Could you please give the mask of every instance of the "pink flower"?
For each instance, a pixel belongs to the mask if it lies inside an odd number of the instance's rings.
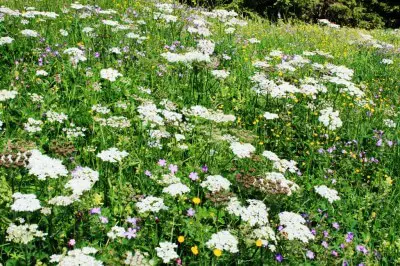
[[[68,245],[72,247],[72,245],[73,247],[76,243],[75,239],[71,239],[68,241]]]

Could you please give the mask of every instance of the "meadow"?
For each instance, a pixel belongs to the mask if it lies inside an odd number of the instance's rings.
[[[299,22],[271,23],[260,18],[245,18],[235,12],[221,9],[205,10],[167,2],[139,1],[92,1],[0,1],[0,265],[194,265],[400,265],[400,135],[399,131],[400,77],[400,31],[391,29],[370,31],[342,27],[324,20],[314,25]]]

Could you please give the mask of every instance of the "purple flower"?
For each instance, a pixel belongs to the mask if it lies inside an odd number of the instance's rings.
[[[195,215],[195,210],[191,208],[190,207],[187,211],[187,216],[192,217]]]
[[[322,241],[321,245],[325,248],[328,248],[328,243],[326,241]]]
[[[278,230],[279,231],[283,230],[285,228],[281,225],[279,225]]]
[[[202,172],[206,173],[207,171],[208,173],[208,166],[207,165],[203,165],[202,168]]]
[[[343,261],[342,266],[348,266],[349,265],[347,261]]]
[[[311,229],[311,233],[315,236],[317,234],[316,229],[312,228],[314,229]]]
[[[178,166],[176,165],[171,164],[169,165],[169,169],[171,173],[171,174],[175,174],[178,170]]]
[[[278,253],[275,257],[276,261],[281,262],[285,259],[284,258],[281,254]]]
[[[356,248],[356,249],[358,252],[362,252],[364,255],[368,254],[368,251],[365,246],[361,245],[357,245]]]
[[[103,216],[98,217],[100,218],[101,223],[106,224],[108,223],[108,218]]]
[[[339,230],[340,226],[339,223],[335,222],[333,224],[332,222],[332,227],[336,229],[337,230]]]
[[[318,151],[318,153],[323,154],[325,152],[323,148],[320,148]]]
[[[101,208],[99,207],[95,207],[97,208],[92,208],[90,211],[90,213],[91,215],[96,214],[101,214]]]
[[[323,234],[326,239],[329,235],[330,234],[326,231],[323,231]]]
[[[99,58],[100,57],[100,53],[99,52],[95,52],[94,56],[96,57],[94,58]]]
[[[130,228],[128,228],[128,231],[124,232],[124,236],[129,239],[134,238],[136,238],[136,229]]]
[[[68,245],[72,247],[72,245],[73,247],[76,243],[75,239],[71,239],[68,241]]]
[[[151,177],[152,175],[150,171],[148,170],[146,170],[145,173],[146,176]]]
[[[348,232],[346,236],[346,241],[347,243],[352,242],[353,238],[354,238],[354,234],[352,232]]]
[[[393,141],[389,140],[386,141],[386,142],[389,147],[392,147],[393,145]]]
[[[189,178],[193,181],[199,180],[197,179],[199,178],[197,172],[192,172],[189,174]]]
[[[129,223],[132,223],[130,224],[136,225],[137,221],[137,218],[134,218],[128,217],[126,221]]]
[[[306,254],[307,258],[312,259],[316,258],[315,257],[314,251],[313,253],[311,250],[307,250]]]
[[[330,253],[334,256],[337,257],[338,256],[338,252],[334,250]]]
[[[157,164],[162,167],[166,166],[166,160],[164,159],[159,159],[159,160]]]
[[[379,139],[376,144],[377,148],[378,147],[382,146],[382,139]]]

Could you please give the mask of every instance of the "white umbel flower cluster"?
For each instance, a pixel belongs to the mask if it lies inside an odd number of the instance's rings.
[[[179,257],[175,250],[178,246],[174,243],[168,242],[160,242],[159,245],[159,247],[155,248],[157,253],[157,256],[162,259],[164,263],[169,263],[171,260],[176,259]]]
[[[333,189],[331,189],[324,185],[320,185],[322,186],[315,186],[314,188],[316,192],[317,193],[321,196],[325,198],[331,203],[332,203],[335,201],[340,200],[340,198],[337,191]]]
[[[11,242],[18,243],[27,244],[36,238],[40,238],[44,239],[46,235],[46,233],[41,232],[43,231],[38,230],[38,225],[36,224],[30,224],[16,225],[12,223],[13,224],[10,224],[6,231],[7,233],[6,240]]]
[[[73,195],[79,196],[83,194],[83,192],[88,191],[91,189],[95,182],[99,181],[99,174],[98,172],[93,170],[88,167],[77,167],[76,169],[72,171],[71,176],[72,174],[72,179],[68,181],[65,187],[71,189],[73,193]]]
[[[41,208],[40,202],[37,198],[35,194],[24,194],[17,192],[12,195],[13,199],[14,197],[14,202],[11,206],[11,210],[20,212],[24,211],[31,212],[38,210]]]
[[[190,192],[190,191],[189,187],[181,183],[174,183],[176,184],[172,184],[167,187],[163,189],[163,193],[167,193],[174,197],[182,195],[182,194]]]
[[[40,151],[35,149],[30,151],[31,155],[29,158],[29,161],[27,167],[29,170],[29,174],[37,176],[39,180],[45,180],[47,177],[55,179],[61,176],[67,176],[68,172],[66,168],[60,160],[52,158],[46,155],[43,155]]]
[[[56,122],[61,123],[66,120],[68,119],[68,117],[67,115],[63,113],[58,113],[53,111],[49,111],[47,112],[46,113],[46,117],[49,122]]]
[[[0,90],[0,102],[12,99],[14,99],[18,93],[17,91],[13,90]]]
[[[108,69],[102,69],[100,72],[101,79],[102,78],[108,80],[112,82],[117,81],[115,80],[119,77],[120,77],[124,76],[116,70],[111,68],[106,68]]]
[[[124,158],[130,154],[125,151],[120,151],[116,148],[114,147],[107,150],[105,150],[96,155],[98,156],[97,157],[101,159],[102,161],[111,162],[118,162],[122,160]]]
[[[11,44],[14,40],[13,38],[9,37],[1,37],[0,40],[0,46],[4,45],[5,44]]]
[[[190,51],[192,52],[187,52],[183,54],[172,53],[170,52],[162,53],[161,56],[165,58],[168,62],[173,63],[186,63],[201,62],[205,62],[207,63],[211,61],[210,56],[201,52],[197,51]]]
[[[65,255],[52,255],[51,258],[50,262],[55,263],[59,266],[101,266],[104,264],[100,261],[95,259],[92,255],[98,252],[95,248],[87,247],[82,247],[84,248],[71,250]]]
[[[139,212],[139,213],[152,212],[156,213],[162,210],[166,210],[169,208],[168,207],[164,205],[164,202],[162,198],[160,198],[152,196],[147,196],[147,197],[143,199],[136,203],[136,206]]]
[[[269,193],[278,194],[285,194],[290,196],[293,192],[299,189],[299,186],[295,183],[285,178],[283,174],[276,172],[268,172],[270,173],[266,173],[265,177],[257,180],[258,182],[258,186],[261,190]]]
[[[283,212],[279,214],[280,224],[285,227],[281,230],[281,234],[287,238],[288,240],[292,240],[297,239],[307,244],[309,240],[313,240],[315,238],[314,236],[306,225],[304,225],[306,221],[305,220],[301,215],[295,213],[289,212]]]
[[[333,109],[332,107],[328,107],[320,111],[321,116],[317,119],[322,123],[330,130],[336,130],[336,129],[341,127],[342,126],[342,122],[339,116],[339,111],[333,111]]]
[[[250,158],[252,153],[254,153],[256,149],[255,148],[254,146],[248,143],[232,142],[230,146],[231,149],[234,154],[239,158]]]
[[[189,116],[196,116],[218,123],[230,122],[234,122],[237,118],[233,115],[227,114],[222,113],[219,109],[218,111],[210,110],[202,106],[198,105],[190,107],[190,109],[182,109],[182,113]]]
[[[203,181],[200,185],[204,188],[206,188],[213,193],[218,192],[222,190],[228,190],[231,184],[229,180],[219,175],[215,175],[211,176],[207,176],[205,181]]]
[[[239,251],[238,248],[238,241],[235,236],[234,236],[228,231],[224,230],[219,232],[212,235],[210,240],[206,242],[206,246],[211,249],[218,249],[222,251],[226,251],[232,253],[236,253]]]
[[[224,80],[225,79],[230,75],[230,72],[225,70],[212,70],[211,73],[216,79]]]
[[[252,226],[263,226],[269,224],[268,217],[268,210],[266,206],[262,201],[251,199],[246,201],[250,204],[246,207],[242,207],[240,203],[236,197],[230,199],[230,202],[228,203],[227,210],[230,214],[233,214],[242,218],[242,220],[248,222]]]
[[[30,133],[33,133],[38,132],[42,130],[41,125],[42,127],[43,123],[41,120],[36,120],[32,118],[28,118],[28,120],[25,124],[24,122],[24,130]]]

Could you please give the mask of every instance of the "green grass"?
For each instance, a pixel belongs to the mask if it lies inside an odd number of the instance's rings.
[[[64,253],[74,248],[67,243],[72,239],[76,240],[75,249],[89,246],[98,249],[95,258],[107,265],[123,265],[127,251],[148,252],[147,258],[157,265],[162,263],[155,250],[164,240],[179,245],[175,250],[184,265],[279,265],[276,256],[281,253],[284,265],[340,265],[346,261],[351,265],[394,265],[400,263],[399,219],[400,215],[399,171],[400,153],[399,143],[400,32],[391,30],[368,31],[346,28],[336,29],[297,22],[272,24],[263,20],[248,20],[246,26],[237,26],[234,34],[225,34],[225,24],[213,18],[207,18],[212,35],[206,38],[216,43],[210,63],[181,64],[168,62],[160,55],[168,50],[164,47],[178,40],[182,46],[176,53],[183,53],[196,48],[199,37],[187,31],[188,18],[200,12],[186,8],[173,10],[178,22],[168,23],[154,20],[155,5],[147,1],[96,1],[103,9],[112,8],[119,13],[110,15],[93,14],[87,18],[79,18],[77,10],[63,13],[62,9],[70,7],[70,1],[2,1],[0,5],[16,10],[31,6],[40,11],[53,11],[60,15],[55,19],[25,18],[6,15],[0,25],[0,37],[10,36],[15,41],[0,46],[0,90],[16,90],[19,94],[13,99],[0,101],[0,146],[3,155],[36,148],[49,157],[61,160],[70,173],[66,176],[41,181],[25,167],[0,167],[0,262],[4,265],[50,265],[50,255]],[[250,237],[256,228],[226,210],[226,200],[234,195],[245,205],[247,199],[261,200],[268,209],[269,225],[278,237],[275,251],[256,245],[257,237]],[[305,77],[313,77],[326,86],[328,92],[316,94],[315,99],[303,93],[292,93],[280,99],[267,95],[257,95],[252,89],[254,82],[250,79],[258,71],[276,81],[282,79],[297,87]],[[285,172],[285,177],[300,186],[291,196],[259,191],[254,181],[269,172],[276,172],[271,162],[261,155],[266,150],[273,151],[282,159],[297,161],[298,173]],[[99,172],[99,180],[75,202],[68,206],[54,206],[48,203],[51,198],[72,193],[63,186],[71,179],[71,173],[77,166],[88,167]],[[365,93],[361,99],[339,91],[340,86],[322,79],[329,72],[313,70],[311,63],[342,65],[355,71],[351,81]],[[278,229],[280,222],[278,214],[285,211],[306,215],[306,226],[316,232],[315,238],[307,243],[287,239]],[[179,124],[167,123],[151,127],[141,118],[137,107],[150,100],[160,109],[165,109],[164,98],[174,103],[177,113],[184,113],[184,119]],[[304,51],[320,50],[331,54],[333,58],[321,56],[302,56],[312,61],[292,72],[276,69],[282,58],[272,57],[269,68],[261,70],[253,66],[254,61],[262,60],[277,48],[287,56],[302,55]],[[7,240],[7,229],[11,223],[19,224],[19,216],[48,234],[44,240],[36,238],[25,245]],[[238,240],[238,253],[223,252],[219,258],[205,245],[213,233],[228,229]],[[161,191],[167,186],[145,175],[147,169],[155,179],[169,173],[168,164],[178,165],[177,176],[191,191],[175,198]],[[12,211],[12,193],[35,194],[43,207],[51,207],[51,214]],[[196,105],[236,116],[235,122],[217,123],[187,114],[183,109]],[[115,224],[128,229],[127,217],[138,217],[140,227],[135,238],[108,238],[107,234]],[[238,158],[232,151],[228,142],[219,137],[225,134],[235,136],[242,142],[251,144],[257,149],[250,158]],[[136,204],[143,196],[161,197],[170,209],[154,213],[139,213]],[[213,194],[199,184],[209,175],[220,175],[232,182],[229,191]],[[343,125],[335,130],[329,130],[318,120],[320,113],[328,105],[338,112]],[[112,147],[130,154],[118,163],[104,162],[95,155]],[[123,115],[131,124],[126,128],[103,127],[96,119]],[[336,190],[341,199],[332,203],[315,192],[314,187],[320,184]],[[74,67],[63,50],[79,46],[87,59]],[[392,49],[374,48],[361,41],[360,32],[372,35],[375,40],[392,44]],[[149,146],[151,129],[166,130],[171,136],[160,139],[161,149]],[[130,19],[133,29],[115,31],[102,23],[103,19],[115,20],[126,25]],[[123,76],[113,82],[100,78],[100,70],[106,68],[117,69]],[[42,121],[41,131],[32,134],[23,129],[29,117]],[[63,130],[73,125],[86,128],[85,137],[69,138]],[[47,121],[45,114],[50,110],[68,115],[68,119],[60,123]],[[227,69],[231,74],[224,80],[217,80],[210,72],[215,69]],[[148,37],[141,44],[124,36],[130,31]],[[38,31],[42,38],[26,38],[20,32],[23,28]],[[97,103],[112,110],[107,114],[96,113],[91,107]],[[107,217],[109,223],[101,223],[99,214],[90,214],[90,209],[101,206],[101,216]],[[262,116],[266,112],[279,114],[279,119],[267,120]],[[31,93],[43,96],[42,102],[32,102]],[[81,31],[85,27],[95,28],[93,37]],[[122,54],[116,55],[109,52],[110,47],[120,47]],[[391,128],[385,125],[384,119],[392,119],[397,125]],[[190,172],[198,172],[199,181],[190,181]],[[357,245],[366,246],[368,255],[357,251]],[[36,76],[36,70],[47,70],[48,76]],[[156,164],[162,158],[168,161],[164,169]],[[345,242],[347,232],[355,234],[351,242]],[[315,259],[306,258],[307,250],[315,253]],[[185,140],[176,141],[176,133],[185,135]],[[393,59],[393,65],[382,64],[383,59]],[[196,212],[192,218],[186,215],[190,207]],[[261,43],[247,43],[249,38],[257,38]],[[126,109],[115,106],[120,101],[128,105]],[[384,135],[378,138],[374,130],[384,130]],[[68,36],[60,36],[60,28],[69,32]],[[201,198],[201,204],[193,204],[193,198]],[[191,251],[194,246],[199,247],[197,256]],[[178,236],[185,236],[184,243],[178,243]],[[223,60],[222,54],[228,54],[232,60]],[[207,174],[201,170],[204,164],[209,168]],[[328,249],[320,245],[324,240],[329,244]],[[150,89],[151,94],[144,93],[141,88]],[[359,157],[364,151],[367,162]],[[384,142],[381,146],[376,146],[379,138]],[[335,222],[340,225],[339,230],[332,227]],[[180,144],[186,144],[188,149],[180,149]],[[333,147],[337,148],[331,153],[325,151]],[[311,104],[315,106],[314,111],[307,107]]]

